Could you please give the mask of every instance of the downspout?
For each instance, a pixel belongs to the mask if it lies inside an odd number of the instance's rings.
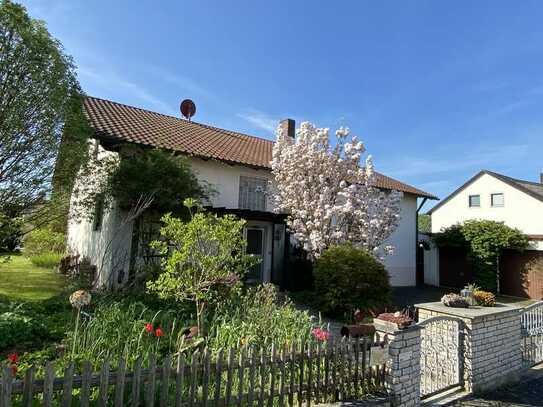
[[[416,235],[415,241],[416,247],[415,245],[416,273],[416,280],[418,280],[418,270],[419,262],[418,237],[419,229],[418,225],[419,221],[419,215],[420,211],[428,199],[427,197],[424,197],[421,203],[418,207],[416,211],[416,220],[415,237]],[[420,285],[418,281],[416,281],[416,285]],[[424,277],[423,277],[422,281],[423,283],[424,281]]]

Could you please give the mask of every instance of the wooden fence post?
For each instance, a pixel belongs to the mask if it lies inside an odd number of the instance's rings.
[[[11,406],[11,395],[12,391],[13,375],[12,371],[10,367],[4,367],[2,374],[2,389],[0,401],[2,401],[2,406],[9,407]]]
[[[121,358],[118,365],[116,378],[115,389],[115,407],[122,407],[124,404],[124,400],[125,378],[126,363],[124,359],[125,358]]]

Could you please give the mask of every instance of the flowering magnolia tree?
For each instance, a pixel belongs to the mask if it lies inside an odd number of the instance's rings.
[[[336,131],[336,144],[331,143],[328,128],[318,128],[305,121],[296,132],[296,140],[292,139],[279,127],[277,131],[277,140],[273,149],[272,168],[276,183],[274,194],[275,211],[289,213],[287,225],[312,258],[317,258],[328,246],[350,242],[369,251],[379,258],[383,258],[394,249],[390,246],[385,246],[384,242],[397,227],[400,219],[400,203],[402,195],[399,191],[386,191],[375,187],[376,177],[371,156],[366,157],[364,166],[360,164],[365,151],[364,145],[344,127]]]

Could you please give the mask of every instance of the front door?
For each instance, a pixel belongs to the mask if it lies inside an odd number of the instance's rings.
[[[252,267],[246,275],[246,279],[247,283],[258,283],[263,281],[264,259],[264,229],[257,227],[247,227],[245,230],[247,245],[246,252],[260,258],[260,263]]]

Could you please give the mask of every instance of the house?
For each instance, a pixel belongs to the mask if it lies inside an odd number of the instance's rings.
[[[84,112],[94,133],[93,146],[99,154],[115,154],[122,144],[131,143],[168,149],[186,156],[192,169],[199,181],[209,183],[216,191],[208,203],[209,209],[219,213],[233,213],[247,220],[245,235],[248,243],[247,250],[251,253],[262,257],[262,263],[250,273],[253,279],[283,285],[288,272],[285,267],[290,245],[284,215],[273,213],[266,193],[269,181],[273,181],[271,171],[272,141],[105,100],[88,96],[84,101]],[[134,239],[134,224],[123,222],[123,212],[114,206],[93,220],[70,219],[68,227],[68,245],[71,251],[89,258],[98,268],[99,279],[98,284],[114,284],[124,281],[138,260],[138,239]],[[401,223],[388,243],[395,247],[395,254],[386,258],[386,266],[391,276],[391,284],[398,285],[416,285],[416,251],[417,199],[438,199],[433,195],[378,173],[377,187],[387,190],[398,190],[404,193],[401,209]],[[288,119],[281,122],[288,134],[294,136],[294,120]]]
[[[540,182],[535,182],[516,179],[486,170],[482,170],[428,211],[431,216],[432,233],[436,233],[452,225],[471,219],[483,219],[503,222],[510,227],[518,228],[532,240],[532,247],[537,250],[543,250],[543,174],[540,175]]]
[[[532,270],[525,270],[528,264],[541,257],[543,260],[543,174],[540,174],[540,182],[521,180],[486,170],[482,170],[427,212],[431,217],[431,233],[436,233],[455,224],[474,219],[482,219],[502,222],[511,227],[516,228],[528,236],[530,243],[529,250],[522,254],[510,253],[501,260],[502,288],[512,295],[531,296],[539,299],[543,293],[543,278],[531,276]],[[426,251],[424,256],[425,268],[425,283],[435,285],[461,285],[462,281],[454,284],[461,267],[454,255],[446,256],[437,249]],[[518,281],[522,271],[525,275],[524,282]]]

